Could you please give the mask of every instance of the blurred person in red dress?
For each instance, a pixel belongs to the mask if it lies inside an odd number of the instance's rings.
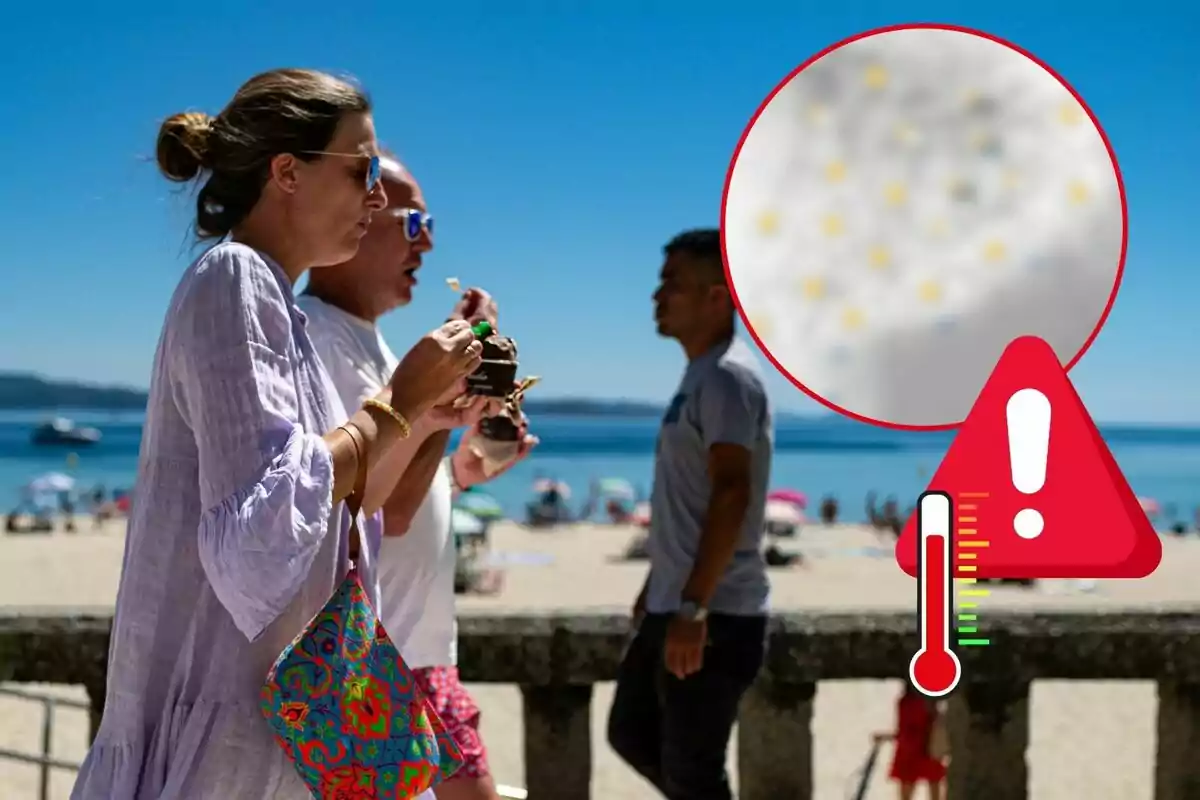
[[[879,732],[874,735],[875,741],[894,741],[895,749],[889,777],[899,783],[899,800],[914,800],[917,783],[927,783],[929,800],[945,800],[946,754],[944,720],[937,703],[919,692],[907,682],[897,704],[897,726],[895,732]]]

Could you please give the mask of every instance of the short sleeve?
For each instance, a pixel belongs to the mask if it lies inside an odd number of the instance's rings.
[[[700,427],[705,448],[708,449],[717,444],[731,444],[751,449],[760,436],[764,417],[765,395],[761,384],[736,366],[718,365],[704,380],[697,393]]]
[[[301,423],[293,360],[296,351],[288,301],[276,273],[253,251],[241,245],[220,245],[200,259],[173,306],[165,342],[175,401],[196,439],[202,514],[199,527],[199,559],[216,594],[247,638],[254,639],[290,604],[327,532],[332,506],[333,464],[320,432],[306,431]]]
[[[339,395],[345,409],[350,413],[360,407],[363,401],[378,394],[383,388],[383,384],[367,365],[371,361],[366,355],[356,356],[356,348],[341,335],[335,325],[320,317],[310,317],[308,331],[319,357]]]

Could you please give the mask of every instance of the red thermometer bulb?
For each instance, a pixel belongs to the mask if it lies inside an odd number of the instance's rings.
[[[950,559],[951,553],[952,507],[949,495],[941,492],[926,492],[920,497],[917,517],[919,540],[918,569],[918,618],[920,629],[920,648],[909,664],[909,674],[912,686],[928,697],[937,698],[949,694],[957,685],[961,677],[961,663],[950,647],[951,580]]]

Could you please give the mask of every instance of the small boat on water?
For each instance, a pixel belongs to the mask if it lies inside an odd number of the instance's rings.
[[[63,417],[56,417],[36,427],[31,436],[32,442],[36,445],[89,445],[97,443],[101,438],[101,432],[93,427],[84,427],[78,426],[72,421]]]

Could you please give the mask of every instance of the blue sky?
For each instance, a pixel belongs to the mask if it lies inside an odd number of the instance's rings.
[[[192,201],[160,179],[149,158],[160,119],[188,107],[216,113],[244,78],[276,66],[309,66],[354,73],[377,101],[377,129],[418,174],[440,226],[438,249],[426,262],[416,303],[383,322],[396,350],[441,320],[454,299],[441,280],[450,274],[493,291],[527,368],[545,376],[544,394],[663,399],[673,390],[683,365],[680,351],[654,335],[650,302],[664,241],[680,229],[716,223],[728,159],[749,116],[778,81],[815,51],[858,30],[908,21],[936,21],[979,27],[1023,45],[1056,68],[1084,95],[1114,144],[1128,190],[1131,231],[1125,282],[1108,326],[1072,376],[1095,418],[1106,421],[1200,421],[1200,273],[1196,268],[1200,73],[1190,52],[1200,35],[1200,16],[1182,4],[1139,2],[1133,17],[1091,3],[1086,10],[1051,10],[1049,2],[986,4],[969,13],[950,3],[906,3],[901,15],[889,3],[807,4],[644,2],[543,2],[415,4],[209,3],[165,9],[165,3],[29,4],[7,10],[0,34],[0,74],[5,75],[0,214],[6,232],[0,298],[0,370],[33,370],[54,376],[145,386],[166,303],[180,272],[196,254],[186,232]],[[772,374],[773,396],[782,408],[811,411],[816,405]]]

